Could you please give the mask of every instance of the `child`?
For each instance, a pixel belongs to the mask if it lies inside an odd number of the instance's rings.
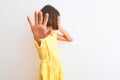
[[[27,18],[31,28],[32,34],[33,32],[35,46],[36,46],[40,60],[40,65],[39,76],[39,80],[63,80],[62,66],[61,65],[59,58],[59,51],[57,43],[57,40],[60,40],[69,42],[73,41],[73,40],[69,33],[61,27],[60,20],[60,15],[58,11],[52,6],[50,5],[46,5],[46,6],[42,8],[39,12],[35,11],[34,16],[35,21],[34,25],[31,21],[29,15]],[[55,30],[59,30],[62,34],[61,36],[61,34],[57,34],[57,33],[53,31]]]

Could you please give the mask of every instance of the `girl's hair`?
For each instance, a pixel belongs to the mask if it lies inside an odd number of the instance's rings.
[[[57,20],[58,22],[58,16],[60,16],[60,15],[59,11],[52,6],[51,5],[47,5],[45,6],[41,9],[41,10],[43,14],[43,20],[44,18],[46,13],[50,14],[49,15],[49,17],[48,21],[47,26],[53,26],[51,27],[55,30],[58,30],[58,25]]]

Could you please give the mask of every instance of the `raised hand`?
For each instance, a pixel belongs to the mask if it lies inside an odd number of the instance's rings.
[[[27,16],[27,19],[30,25],[32,32],[34,36],[34,39],[38,41],[41,39],[43,39],[49,35],[51,34],[51,33],[50,29],[49,32],[46,28],[49,16],[48,12],[47,14],[46,12],[45,16],[43,20],[43,15],[41,11],[39,12],[35,11],[34,14],[34,25],[32,22],[29,16]]]
[[[58,28],[59,30],[61,26],[61,22],[60,17],[59,15],[57,19]]]
[[[57,39],[59,40],[66,41],[70,42],[74,40],[73,39],[70,35],[66,30],[62,28],[61,23],[60,16],[58,16],[58,18],[57,22],[59,31],[63,34],[62,35],[60,34],[57,35]]]

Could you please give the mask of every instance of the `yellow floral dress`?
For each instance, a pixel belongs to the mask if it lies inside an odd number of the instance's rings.
[[[52,35],[50,35],[44,39],[41,40],[41,45],[39,46],[37,42],[34,40],[35,45],[37,49],[39,57],[40,57],[40,63],[39,76],[39,80],[63,80],[63,73],[61,63],[59,57],[59,51],[57,43],[57,34],[56,32],[52,32]]]

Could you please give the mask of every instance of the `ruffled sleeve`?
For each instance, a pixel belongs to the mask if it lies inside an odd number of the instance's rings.
[[[40,47],[38,43],[35,39],[34,42],[35,46],[37,50],[38,54],[41,60],[44,56],[44,52],[46,51],[46,44],[44,39],[41,40],[41,44]]]

